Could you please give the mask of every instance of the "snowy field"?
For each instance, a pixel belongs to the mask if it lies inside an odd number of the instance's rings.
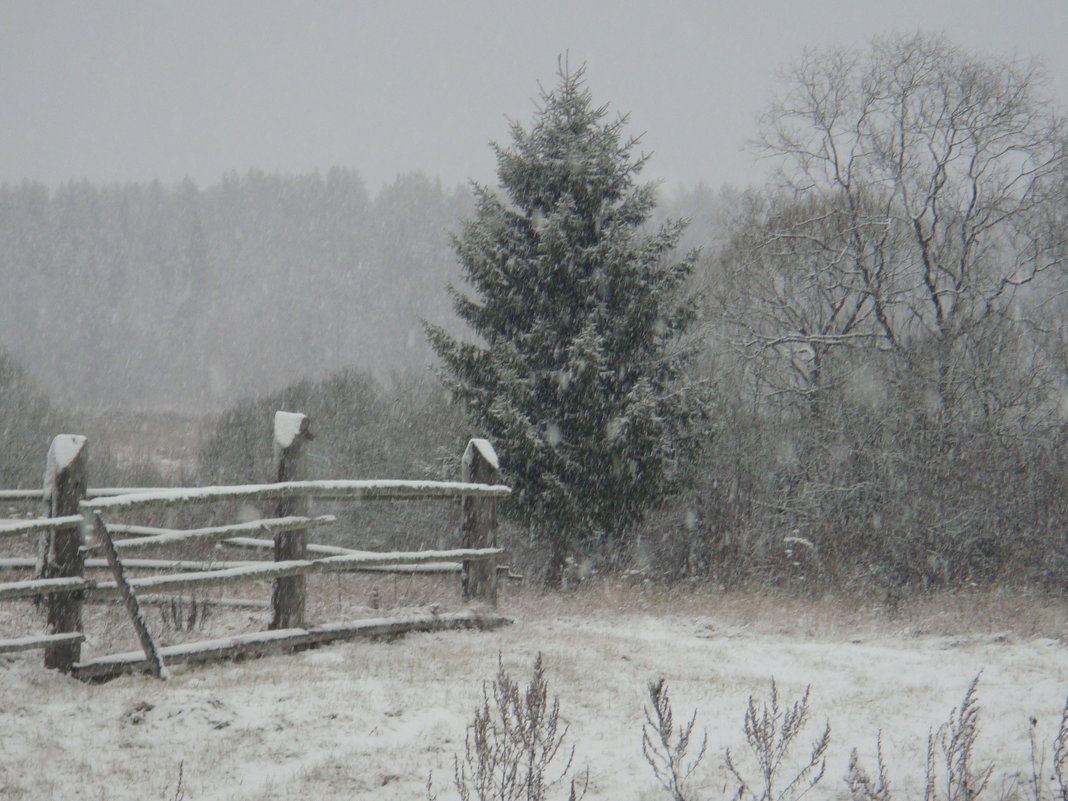
[[[764,695],[773,676],[783,696],[793,697],[810,684],[813,717],[798,755],[828,720],[832,730],[826,778],[807,798],[846,798],[844,776],[852,747],[870,764],[879,729],[896,799],[923,797],[922,773],[927,730],[945,720],[979,670],[982,713],[979,756],[997,760],[996,791],[1027,765],[1029,717],[1036,717],[1041,738],[1052,738],[1068,689],[1068,652],[1063,641],[1066,609],[1015,593],[949,600],[903,611],[892,622],[881,609],[710,593],[656,596],[617,590],[544,597],[519,592],[501,604],[516,623],[500,631],[410,635],[395,641],[347,643],[292,655],[188,669],[164,683],[137,676],[92,686],[44,672],[35,653],[0,660],[0,799],[173,799],[181,762],[184,799],[425,799],[428,774],[433,771],[438,799],[452,799],[452,754],[462,751],[466,726],[500,655],[511,674],[525,684],[535,655],[542,651],[552,693],[558,695],[578,766],[589,769],[589,799],[666,799],[641,756],[641,728],[648,681],[662,676],[668,680],[678,720],[698,709],[698,726],[708,729],[708,756],[691,783],[695,798],[730,798],[734,789],[723,766],[723,750],[744,751],[742,721],[748,694]]]

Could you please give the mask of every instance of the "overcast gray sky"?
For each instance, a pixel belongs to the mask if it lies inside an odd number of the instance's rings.
[[[644,132],[644,148],[654,154],[645,175],[674,185],[748,183],[757,173],[741,145],[755,133],[755,117],[769,98],[777,71],[806,46],[861,45],[880,32],[942,31],[960,46],[991,54],[1036,57],[1045,63],[1058,104],[1068,107],[1068,0],[733,0],[622,2],[463,0],[431,2],[145,2],[60,2],[3,0],[0,17],[0,183],[34,178],[52,184],[70,179],[121,182],[158,178],[170,184],[189,176],[202,186],[212,185],[228,170],[306,171],[339,165],[359,169],[372,190],[403,172],[421,170],[450,184],[470,179],[491,180],[495,164],[487,142],[508,140],[507,117],[529,120],[540,82],[552,85],[558,54],[569,50],[571,63],[588,63],[588,83],[596,99],[631,114],[632,133]]]

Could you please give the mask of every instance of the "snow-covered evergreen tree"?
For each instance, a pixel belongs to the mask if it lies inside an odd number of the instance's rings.
[[[696,395],[679,380],[688,353],[680,340],[695,316],[684,289],[695,257],[672,257],[684,224],[675,221],[653,231],[645,225],[655,205],[654,187],[635,183],[646,157],[633,155],[638,140],[624,137],[625,117],[607,120],[607,106],[595,106],[580,70],[561,69],[557,88],[545,94],[529,130],[517,122],[512,125],[510,147],[495,146],[499,180],[507,201],[484,186],[476,186],[477,212],[453,243],[473,298],[452,289],[457,312],[481,338],[479,343],[460,342],[437,326],[427,326],[430,342],[445,364],[445,379],[456,397],[463,400],[502,454],[502,468],[514,491],[507,510],[551,545],[546,583],[557,584],[572,545],[593,540],[617,546],[649,510],[661,504],[677,483],[680,459],[696,440],[685,435],[699,408]]]

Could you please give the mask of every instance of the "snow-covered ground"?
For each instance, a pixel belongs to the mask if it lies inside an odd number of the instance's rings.
[[[742,720],[748,695],[764,696],[773,676],[783,696],[794,697],[810,683],[813,717],[799,755],[827,720],[832,732],[826,778],[808,798],[845,798],[845,769],[853,746],[870,765],[879,729],[897,799],[921,797],[927,730],[945,720],[979,670],[982,713],[979,756],[996,759],[1002,769],[1021,770],[1027,765],[1029,717],[1036,717],[1041,738],[1052,738],[1068,689],[1068,649],[1049,632],[1061,624],[1062,612],[999,633],[979,619],[952,635],[953,624],[886,623],[875,609],[870,615],[801,604],[768,604],[754,611],[752,621],[730,604],[653,604],[569,603],[566,598],[544,603],[528,600],[502,610],[516,615],[515,625],[494,633],[462,632],[408,636],[396,641],[347,643],[298,654],[185,670],[166,683],[136,676],[91,686],[43,671],[36,652],[0,660],[0,799],[172,799],[181,762],[185,799],[422,799],[432,770],[439,799],[453,798],[452,757],[463,749],[465,728],[501,656],[511,674],[525,684],[535,655],[542,651],[552,693],[558,695],[579,766],[589,768],[589,799],[666,799],[641,755],[641,725],[648,681],[663,676],[669,683],[678,721],[698,709],[698,726],[709,729],[708,754],[692,785],[696,798],[728,798],[734,789],[723,767],[723,748],[744,751]]]

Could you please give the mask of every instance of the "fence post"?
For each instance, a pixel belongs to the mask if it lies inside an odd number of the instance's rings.
[[[53,439],[48,452],[44,488],[50,517],[79,515],[79,503],[85,496],[88,479],[88,452],[86,436],[61,434]],[[76,525],[50,531],[43,535],[37,573],[40,578],[84,577],[84,553],[80,550],[83,543],[81,526]],[[49,593],[46,598],[48,633],[55,634],[81,632],[83,594],[79,592]],[[69,673],[80,659],[81,644],[78,640],[47,646],[44,655],[45,667]]]
[[[463,496],[462,548],[497,548],[497,499],[488,497]],[[471,439],[466,447],[462,461],[462,481],[468,483],[499,484],[499,462],[492,446],[486,439]],[[464,561],[462,567],[462,587],[464,600],[479,600],[495,608],[497,603],[497,580],[496,559],[478,561]]]
[[[304,414],[277,411],[274,420],[274,447],[276,480],[280,482],[306,479],[303,444],[314,438],[310,431],[310,419]],[[272,591],[272,604],[273,614],[269,629],[302,628],[305,623],[306,586],[305,577],[301,575],[274,579]],[[274,551],[275,561],[301,560],[307,558],[307,530],[276,533],[274,539]],[[278,517],[307,514],[308,502],[306,498],[283,498],[278,501],[276,512]]]

